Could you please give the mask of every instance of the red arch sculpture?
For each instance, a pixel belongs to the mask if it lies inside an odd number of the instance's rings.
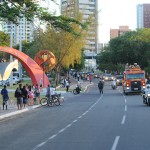
[[[27,72],[31,78],[32,82],[32,84],[36,85],[37,83],[38,85],[42,77],[43,83],[43,87],[47,87],[48,84],[50,84],[49,81],[48,77],[45,74],[41,67],[32,59],[27,55],[22,52],[17,50],[13,48],[0,46],[0,51],[3,52],[9,53],[11,55],[18,59],[21,64],[25,67]]]

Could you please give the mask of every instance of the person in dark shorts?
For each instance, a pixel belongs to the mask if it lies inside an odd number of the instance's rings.
[[[9,99],[8,92],[6,88],[6,85],[3,86],[5,87],[1,90],[1,94],[3,99],[3,109],[4,111],[4,106],[6,106],[6,111],[7,109],[7,103]]]
[[[28,101],[28,92],[26,88],[26,86],[23,86],[22,92],[23,100],[23,107],[25,108],[26,105]]]
[[[18,110],[22,109],[23,101],[22,88],[22,84],[19,84],[19,86],[16,90],[15,92],[15,96],[17,100],[17,104]]]

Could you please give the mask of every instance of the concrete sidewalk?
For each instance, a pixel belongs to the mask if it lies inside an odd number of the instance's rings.
[[[9,117],[25,112],[29,111],[36,108],[41,107],[40,103],[39,105],[27,106],[25,106],[27,107],[21,110],[18,110],[17,107],[16,103],[13,103],[9,102],[8,105],[8,110],[2,110],[2,106],[0,106],[0,120],[5,118]],[[88,86],[94,85],[93,84],[92,82],[91,85],[89,81],[80,81],[81,83],[82,89],[84,89],[83,92],[85,92]],[[65,88],[60,88],[58,86],[56,92],[59,93],[61,93],[64,98],[64,101],[66,96],[67,96],[67,91],[66,93]],[[71,81],[70,88],[68,89],[72,90],[76,87],[77,83],[77,80],[75,79],[71,79]],[[41,94],[42,95],[46,95],[46,89],[42,89]],[[11,92],[13,92],[12,90]]]

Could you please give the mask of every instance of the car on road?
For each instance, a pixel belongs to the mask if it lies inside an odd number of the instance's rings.
[[[116,75],[116,81],[118,86],[121,85],[122,85],[122,83],[123,75]]]
[[[111,81],[115,78],[110,74],[105,74],[103,77],[104,80],[107,81]]]

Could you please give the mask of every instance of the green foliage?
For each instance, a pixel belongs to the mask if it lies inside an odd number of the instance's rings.
[[[75,32],[73,27],[70,25],[75,24],[76,24],[80,26],[83,30],[84,29],[87,27],[87,23],[82,23],[72,18],[70,18],[63,16],[55,16],[48,12],[48,10],[42,7],[38,4],[32,0],[4,0],[4,2],[0,3],[0,18],[4,21],[9,21],[15,24],[18,24],[19,19],[20,19],[24,16],[29,21],[33,21],[33,18],[39,18],[39,20],[45,22],[53,27],[57,29],[62,29],[75,35],[80,35],[80,33],[79,32]]]
[[[4,33],[5,32],[0,31],[0,45],[3,46],[9,46],[10,42],[9,43],[10,39],[9,35]]]
[[[0,31],[0,46],[9,46],[10,42],[10,38],[9,35],[4,33],[5,32]],[[7,58],[9,55],[3,52],[1,52],[0,55],[1,59],[2,57],[6,59],[7,59]]]
[[[35,54],[40,50],[38,49],[37,49],[36,45],[37,46],[35,43],[35,41],[34,41],[30,43],[26,42],[27,41],[22,41],[22,52],[23,52],[29,56],[33,59],[34,59]],[[18,50],[19,50],[19,45],[15,45],[14,48]],[[35,46],[36,48],[34,48]]]
[[[122,65],[128,63],[130,64],[137,63],[141,66],[142,69],[149,67],[150,67],[150,29],[142,29],[135,31],[127,32],[119,37],[115,38],[110,40],[109,45],[98,57],[98,61],[100,65],[100,69],[101,68],[101,64],[111,64],[115,65],[122,64]],[[103,67],[107,67],[105,69],[109,68],[109,66],[103,65]],[[114,69],[114,67],[111,68]],[[121,68],[119,69],[118,67],[119,71]],[[148,68],[147,70],[149,70]]]

